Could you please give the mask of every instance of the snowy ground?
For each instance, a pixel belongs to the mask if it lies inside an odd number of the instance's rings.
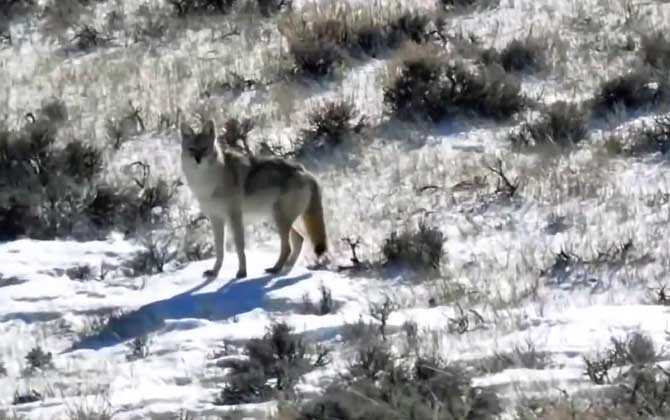
[[[53,394],[37,407],[33,404],[17,407],[17,413],[30,413],[31,418],[52,419],[85,397],[94,388],[119,411],[118,418],[145,418],[163,413],[176,414],[182,408],[206,413],[216,411],[211,403],[216,392],[216,369],[208,357],[227,340],[238,340],[262,336],[269,322],[284,320],[299,331],[311,332],[325,340],[333,340],[338,326],[345,322],[353,322],[365,303],[363,285],[330,273],[297,269],[285,277],[268,277],[257,263],[271,261],[275,256],[267,252],[258,251],[250,253],[249,279],[237,281],[226,278],[234,269],[230,258],[218,280],[204,281],[201,273],[211,262],[207,261],[172,270],[162,275],[116,283],[112,273],[104,280],[72,281],[63,270],[82,264],[116,266],[132,253],[134,247],[122,241],[111,239],[106,242],[84,243],[18,241],[2,245],[2,346],[1,353],[9,375],[2,379],[3,403],[11,402],[15,387],[47,388]],[[292,313],[292,308],[301,305],[303,294],[317,291],[321,285],[332,288],[335,301],[345,303],[341,313],[319,317]],[[92,315],[115,312],[128,322],[128,337],[113,337],[102,331],[91,340],[79,342]],[[55,370],[28,376],[21,373],[26,367],[22,358],[34,345],[53,351]],[[140,361],[127,361],[128,349],[123,341],[148,334],[151,356]]]
[[[287,276],[271,277],[262,273],[277,257],[276,235],[264,225],[251,230],[248,279],[233,281],[237,261],[229,251],[219,278],[205,283],[201,273],[212,264],[211,259],[184,265],[169,263],[162,274],[129,278],[123,266],[141,246],[116,234],[97,242],[19,240],[0,244],[0,359],[8,373],[0,378],[0,409],[33,419],[59,419],[79,406],[110,406],[118,419],[177,418],[182,411],[205,417],[231,409],[212,404],[225,379],[212,357],[228,342],[262,336],[270,322],[284,321],[307,336],[334,349],[334,363],[305,377],[300,387],[305,393],[318,392],[347,362],[341,327],[369,316],[369,303],[391,296],[400,307],[389,319],[390,331],[396,334],[407,320],[417,322],[426,346],[451,361],[476,361],[530,342],[549,357],[544,369],[511,368],[474,378],[475,385],[495,387],[511,401],[531,395],[576,391],[589,386],[582,358],[603,348],[611,339],[637,330],[649,334],[659,349],[667,345],[670,328],[670,307],[655,305],[652,293],[667,282],[670,265],[666,244],[670,231],[669,175],[667,159],[656,156],[634,159],[605,156],[602,136],[635,124],[646,115],[624,115],[592,128],[589,141],[565,155],[546,157],[512,153],[503,137],[513,123],[498,125],[491,121],[461,120],[436,127],[417,127],[394,123],[377,127],[360,153],[340,165],[314,166],[323,188],[326,217],[335,262],[345,262],[350,255],[341,237],[362,237],[361,259],[378,260],[380,246],[392,230],[425,220],[446,234],[444,260],[438,280],[418,285],[396,275],[358,277],[346,271],[307,270],[309,255]],[[160,175],[180,176],[178,132],[157,130],[160,115],[205,113],[222,123],[228,115],[252,116],[260,122],[251,137],[282,142],[299,132],[309,107],[331,97],[349,98],[374,124],[383,120],[382,87],[389,57],[356,64],[335,82],[270,87],[233,97],[202,98],[204,86],[231,69],[250,77],[262,75],[281,54],[281,42],[266,21],[243,36],[221,42],[212,40],[229,23],[214,28],[190,28],[168,45],[125,45],[122,33],[114,45],[82,56],[64,54],[57,41],[43,37],[37,24],[13,24],[15,45],[0,51],[0,85],[9,126],[18,126],[26,112],[53,95],[64,99],[70,110],[69,133],[101,142],[105,118],[118,114],[129,100],[143,109],[150,132],[124,145],[109,165],[107,177],[120,178],[126,164],[142,158]],[[455,29],[476,34],[498,48],[533,28],[556,40],[549,53],[555,60],[547,78],[523,77],[523,90],[549,104],[557,99],[581,100],[590,97],[600,81],[627,68],[634,56],[616,48],[634,28],[667,28],[670,5],[643,1],[634,17],[626,15],[624,1],[509,0],[492,10],[457,18]],[[577,265],[554,277],[543,275],[563,249],[586,258],[631,239],[634,250],[621,264]],[[493,199],[494,179],[483,165],[499,156],[522,184],[518,197],[508,200]],[[448,297],[451,283],[470,291],[456,303],[481,315],[482,324],[464,335],[449,330],[450,321],[459,315],[458,305]],[[299,313],[305,293],[316,301],[322,284],[330,289],[339,306],[335,314],[320,316]],[[36,345],[53,353],[54,369],[27,374],[25,356]],[[101,3],[90,18],[100,23],[108,9],[121,6],[131,18],[142,2],[120,1]],[[149,335],[149,356],[128,361],[128,341],[144,335]],[[12,406],[15,392],[37,389],[46,397],[40,402]],[[94,327],[111,315],[119,318],[126,334],[121,336]],[[251,419],[265,419],[273,404],[246,407]],[[482,189],[458,190],[456,184],[488,176]],[[178,204],[192,212],[198,211],[184,185]],[[72,267],[91,265],[93,278],[76,280]],[[406,1],[411,6],[430,8],[431,3]],[[424,186],[437,186],[436,190],[417,192]],[[429,297],[437,297],[437,306],[429,307]]]
[[[248,279],[235,281],[228,278],[235,268],[232,258],[225,264],[219,279],[204,282],[201,273],[212,261],[191,264],[151,277],[122,280],[113,274],[104,279],[73,280],[65,273],[69,268],[84,264],[114,268],[133,253],[135,247],[118,239],[111,238],[107,241],[82,243],[21,240],[0,246],[0,263],[3,268],[0,327],[3,339],[0,355],[6,363],[7,377],[0,379],[0,401],[8,405],[16,389],[46,389],[44,402],[14,406],[16,413],[38,419],[53,419],[79,406],[103,407],[110,403],[117,413],[115,418],[171,418],[182,410],[203,414],[213,414],[227,410],[211,404],[223,380],[211,358],[226,340],[233,341],[262,336],[270,321],[284,321],[312,339],[338,347],[342,325],[367,316],[368,300],[381,295],[386,288],[381,283],[349,278],[328,272],[296,269],[286,276],[272,277],[263,274],[260,263],[270,263],[274,257],[271,252],[255,251],[248,255],[254,265]],[[408,308],[394,313],[389,322],[391,330],[412,319],[425,331],[440,331],[442,349],[453,361],[483,358],[495,352],[505,352],[531,339],[538,351],[549,354],[548,368],[540,370],[514,368],[475,379],[475,384],[506,389],[510,396],[529,395],[544,387],[574,389],[585,382],[581,356],[607,345],[611,336],[620,337],[631,331],[644,331],[657,338],[661,346],[668,327],[668,308],[646,305],[594,304],[575,310],[569,302],[562,302],[541,314],[517,313],[517,324],[508,332],[489,324],[461,339],[445,331],[449,318],[455,315],[452,307]],[[92,315],[116,312],[127,324],[127,337],[113,337],[101,331],[90,340],[81,341]],[[323,316],[297,314],[305,292],[315,299],[322,284],[331,289],[335,301],[342,305],[336,313]],[[54,369],[30,374],[21,373],[27,367],[23,357],[35,345],[53,352]],[[148,334],[149,355],[144,359],[128,361],[128,339]],[[311,373],[300,386],[308,392],[323,385],[323,377]],[[252,417],[261,419],[265,406],[251,408]],[[336,360],[332,366],[342,366],[344,361]]]

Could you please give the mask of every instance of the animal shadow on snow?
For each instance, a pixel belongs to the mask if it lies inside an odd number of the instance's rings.
[[[196,293],[215,280],[209,279],[191,289],[169,298],[149,303],[117,317],[112,317],[101,331],[91,336],[86,337],[74,344],[71,350],[84,349],[98,349],[154,332],[164,327],[166,320],[177,320],[194,319],[193,323],[180,323],[181,328],[188,328],[197,323],[196,319],[219,320],[230,318],[271,304],[265,297],[268,292],[291,285],[311,277],[310,272],[295,276],[264,275],[260,277],[241,280],[232,280],[216,291],[203,293]]]

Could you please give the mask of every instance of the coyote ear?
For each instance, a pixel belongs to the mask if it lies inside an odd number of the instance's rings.
[[[183,122],[182,121],[181,127],[180,125],[182,138],[184,140],[194,138],[195,134],[193,130],[187,123]]]

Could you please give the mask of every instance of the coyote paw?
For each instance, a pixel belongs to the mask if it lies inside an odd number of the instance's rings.
[[[218,275],[218,271],[212,270],[207,270],[203,272],[203,277],[210,278],[214,278]]]
[[[272,267],[265,269],[265,272],[271,274],[275,274],[279,273],[280,269],[275,267]]]
[[[237,280],[238,279],[245,278],[247,275],[246,270],[239,270],[236,275]]]

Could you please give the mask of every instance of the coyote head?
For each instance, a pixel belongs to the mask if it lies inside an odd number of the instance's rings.
[[[203,126],[201,132],[196,134],[190,126],[186,123],[181,123],[182,147],[182,152],[195,160],[198,165],[204,159],[211,156],[215,156],[216,152],[214,144],[215,137],[215,129],[213,120],[208,120]]]

